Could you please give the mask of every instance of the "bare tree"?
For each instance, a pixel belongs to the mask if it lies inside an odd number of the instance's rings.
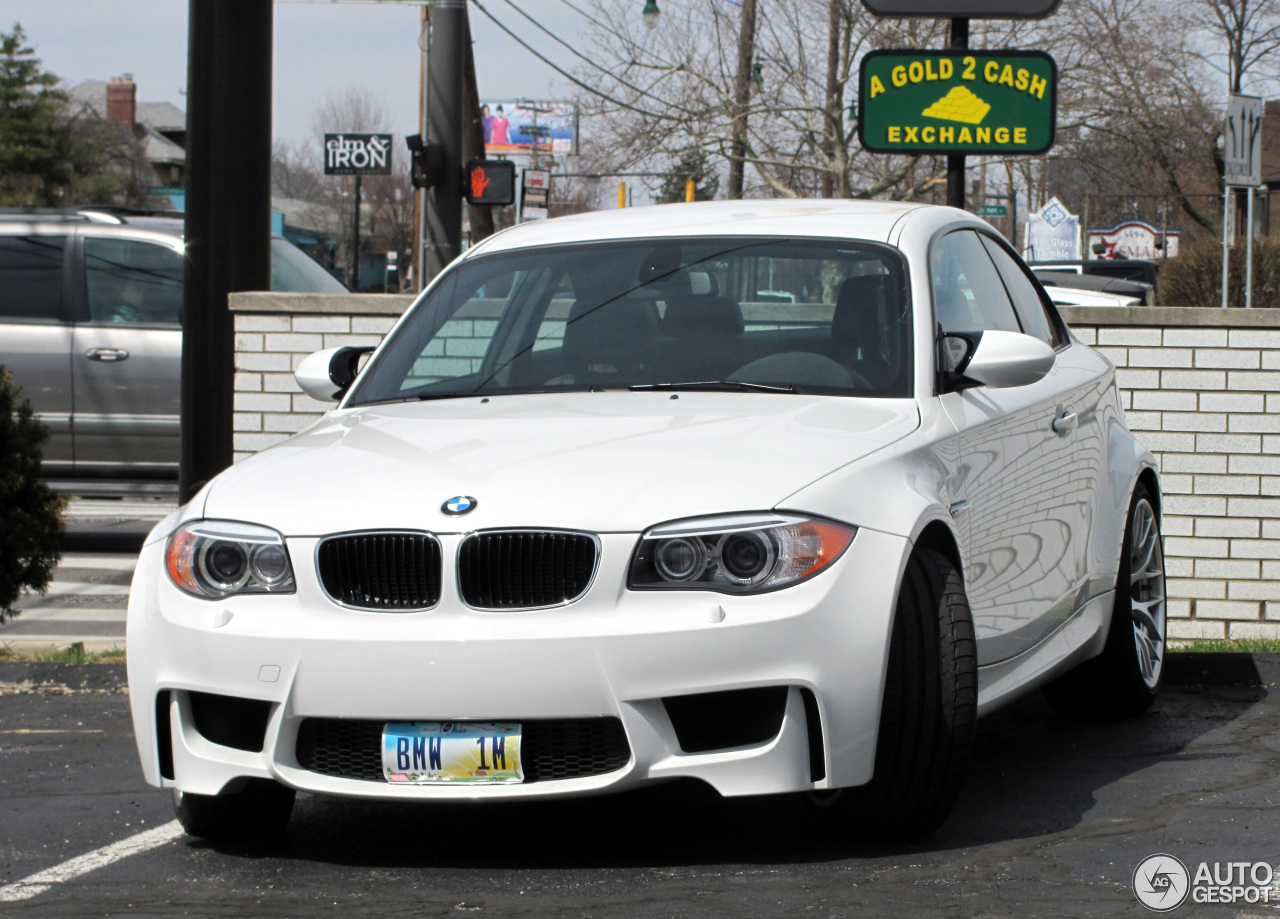
[[[1280,50],[1280,4],[1273,0],[1191,0],[1187,10],[1188,21],[1206,45],[1201,55],[1215,70],[1226,75],[1229,92],[1242,93],[1250,78],[1272,80],[1276,75],[1274,68],[1263,74],[1256,73],[1257,65],[1271,64]]]
[[[384,133],[391,120],[375,96],[365,89],[349,88],[344,92],[326,97],[317,107],[312,117],[312,140],[301,148],[278,144],[274,152],[285,154],[273,169],[273,177],[288,181],[301,199],[320,206],[314,213],[325,225],[319,227],[334,238],[346,241],[350,249],[351,197],[354,192],[354,179],[346,176],[324,176],[321,165],[323,158],[321,146],[324,133]],[[393,137],[392,174],[387,176],[367,176],[362,179],[361,202],[362,246],[398,252],[399,264],[408,264],[413,250],[415,213],[408,154],[401,138]]]
[[[1072,164],[1058,172],[1059,180],[1075,178],[1083,193],[1125,195],[1134,200],[1147,195],[1166,196],[1192,221],[1209,231],[1216,223],[1198,196],[1218,191],[1214,163],[1220,126],[1218,116],[1205,94],[1207,80],[1204,66],[1190,40],[1186,22],[1180,10],[1140,0],[1073,0],[1043,25],[1041,35],[1054,49],[1059,75],[1059,156]]]

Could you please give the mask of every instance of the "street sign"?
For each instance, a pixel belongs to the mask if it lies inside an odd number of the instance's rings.
[[[978,208],[976,213],[981,216],[988,216],[1003,217],[1007,215],[1007,205],[983,205]]]
[[[391,175],[392,134],[387,133],[325,133],[324,138],[324,175]]]
[[[551,178],[550,172],[545,170],[523,169],[520,221],[546,219],[549,215],[549,205]]]
[[[1038,261],[1067,260],[1078,260],[1080,256],[1079,218],[1068,211],[1061,201],[1054,197],[1037,211],[1028,216],[1026,240],[1031,252],[1031,260]]]
[[[469,204],[476,205],[488,205],[505,206],[513,203],[515,198],[515,164],[510,161],[486,160],[473,160],[467,163],[464,175],[464,194]]]
[[[148,196],[162,197],[165,196],[185,196],[185,189],[182,187],[168,186],[148,186],[146,192]]]
[[[1258,97],[1231,94],[1228,98],[1224,137],[1224,183],[1229,186],[1257,186],[1261,184],[1261,176],[1263,100]]]
[[[1061,0],[863,0],[864,7],[876,15],[888,17],[1013,19],[1033,19],[1045,17],[1053,13]]]
[[[1052,147],[1056,122],[1056,64],[1049,54],[1036,51],[1014,52],[886,50],[869,52],[862,60],[859,90],[859,139],[865,150],[881,153],[1011,154],[1028,155],[1044,153]]]

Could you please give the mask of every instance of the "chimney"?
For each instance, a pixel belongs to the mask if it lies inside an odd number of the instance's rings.
[[[111,79],[107,87],[107,121],[120,123],[132,128],[136,120],[136,85],[132,79],[132,74],[126,74],[121,77]]]

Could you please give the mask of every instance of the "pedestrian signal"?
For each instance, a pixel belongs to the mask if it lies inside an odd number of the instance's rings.
[[[515,197],[515,164],[510,161],[484,160],[473,160],[467,163],[464,173],[464,195],[469,203],[475,205],[493,205],[502,206],[514,203]]]

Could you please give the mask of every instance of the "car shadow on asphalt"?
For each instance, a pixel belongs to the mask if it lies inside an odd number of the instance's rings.
[[[1156,764],[1195,771],[1190,785],[1141,792],[1168,803],[1170,794],[1203,795],[1205,762],[1234,754],[1210,741],[1188,748],[1210,732],[1224,730],[1267,696],[1267,688],[1247,656],[1235,655],[1237,673],[1201,686],[1194,671],[1183,663],[1151,711],[1136,719],[1072,723],[1053,714],[1038,692],[980,722],[971,774],[953,815],[934,835],[913,844],[859,843],[851,826],[817,818],[796,795],[724,800],[702,782],[674,782],[624,794],[565,800],[474,805],[404,804],[300,795],[287,836],[257,843],[191,842],[233,856],[275,858],[362,867],[430,867],[496,869],[671,867],[719,864],[795,864],[959,849],[1065,832],[1084,823],[1106,788]],[[1125,813],[1096,814],[1097,819],[1130,819]],[[1125,807],[1140,805],[1128,794]]]

